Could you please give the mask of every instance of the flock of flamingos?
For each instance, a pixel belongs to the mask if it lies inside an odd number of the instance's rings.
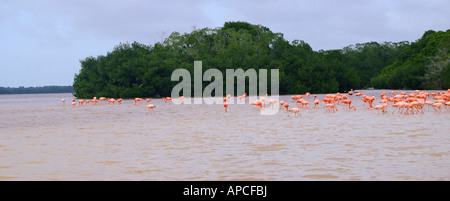
[[[383,114],[387,113],[387,109],[391,106],[395,108],[392,113],[405,114],[411,114],[424,113],[426,107],[430,107],[439,112],[443,110],[444,106],[447,111],[450,106],[450,88],[446,91],[439,91],[431,93],[417,90],[411,93],[402,92],[397,94],[397,90],[389,92],[389,94],[382,92],[379,98],[379,104],[374,106],[374,102],[377,98],[374,96],[364,96],[362,91],[355,93],[352,88],[348,93],[349,96],[363,97],[360,99],[371,108],[379,111],[379,114]],[[313,98],[312,108],[315,108],[322,103],[327,112],[334,113],[338,111],[338,105],[344,105],[343,108],[348,108],[356,111],[356,107],[352,105],[352,101],[346,94],[335,93],[337,94],[328,94],[321,100],[317,99],[317,95],[312,95]],[[307,100],[311,95],[308,91],[305,95],[295,95],[291,97],[292,101],[292,106],[286,101],[280,101],[279,103],[281,107],[285,107],[287,112],[290,112],[296,116],[301,116],[300,109],[307,109],[310,104]],[[78,100],[78,106],[88,105],[90,103],[93,105],[101,105],[103,100],[108,104],[115,104],[115,102],[122,105],[122,99],[115,100],[114,98],[108,98],[102,97],[98,99],[95,97],[91,100]],[[267,102],[272,108],[274,104],[278,104],[276,100],[272,99],[267,95],[249,104],[259,107],[259,110],[264,110]],[[230,93],[223,100],[223,106],[226,112],[229,105]],[[153,110],[157,106],[148,103],[152,100],[150,99],[146,99],[147,108],[145,113],[147,114],[149,110]],[[139,98],[135,98],[134,106],[139,104],[145,99]],[[247,94],[238,97],[240,101],[245,101]],[[164,103],[173,99],[169,97],[163,97]],[[77,104],[75,99],[72,99],[72,105],[74,108]],[[178,101],[181,102],[185,97],[181,96]],[[62,99],[63,104],[66,99]]]

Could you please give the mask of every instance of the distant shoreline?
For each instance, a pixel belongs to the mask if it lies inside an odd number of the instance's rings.
[[[35,94],[54,93],[74,93],[72,86],[43,86],[41,87],[0,87],[0,94]]]

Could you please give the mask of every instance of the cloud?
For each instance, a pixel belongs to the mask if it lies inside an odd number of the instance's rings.
[[[337,49],[352,44],[373,41],[393,41],[414,40],[419,38],[427,29],[444,30],[448,29],[450,14],[444,10],[450,7],[448,1],[442,0],[431,1],[417,0],[405,0],[395,1],[371,0],[367,1],[353,0],[340,1],[336,0],[326,0],[322,1],[259,1],[255,3],[247,1],[239,3],[239,6],[234,6],[238,3],[221,2],[221,6],[225,7],[232,12],[228,19],[242,18],[252,23],[261,24],[270,28],[274,31],[284,33],[288,40],[300,39],[311,44],[314,49]]]
[[[390,41],[396,42],[405,40],[413,41],[421,37],[426,30],[447,30],[450,24],[449,0],[399,0],[395,1],[381,0],[349,0],[271,1],[267,0],[253,1],[222,0],[218,1],[187,1],[181,0],[171,1],[123,0],[70,0],[66,1],[52,0],[29,1],[23,0],[4,0],[0,6],[0,38],[2,46],[0,50],[0,86],[35,86],[43,83],[63,85],[72,84],[74,74],[80,70],[79,60],[91,56],[104,55],[120,42],[131,42],[135,41],[146,44],[153,44],[161,41],[162,32],[166,38],[174,31],[183,33],[192,31],[193,27],[202,28],[206,27],[213,28],[222,26],[225,21],[244,21],[265,26],[276,32],[281,32],[289,42],[296,39],[303,40],[311,45],[314,50],[325,49],[339,49],[351,44],[375,41],[379,42]],[[33,76],[18,72],[28,70]]]

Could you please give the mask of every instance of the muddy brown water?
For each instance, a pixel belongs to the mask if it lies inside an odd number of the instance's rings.
[[[322,104],[316,108],[301,109],[301,117],[288,116],[284,108],[274,115],[260,115],[255,106],[247,104],[231,104],[226,114],[222,105],[194,105],[166,103],[156,98],[150,102],[157,106],[153,112],[145,113],[146,107],[145,101],[135,107],[134,100],[124,100],[122,104],[95,106],[72,107],[70,103],[73,97],[69,94],[30,94],[26,95],[0,95],[0,180],[450,180],[450,112],[445,110],[438,112],[426,107],[424,114],[392,114],[393,108],[388,108],[387,114],[380,114],[363,103],[360,97],[350,96],[358,111],[346,109],[340,104],[336,113],[328,113]],[[379,100],[380,90],[365,90],[363,94],[374,95]],[[281,96],[280,100],[287,101],[293,106],[290,96]],[[312,104],[312,96],[306,99]],[[61,101],[62,97],[66,99],[65,105]],[[320,100],[325,95],[317,95]]]

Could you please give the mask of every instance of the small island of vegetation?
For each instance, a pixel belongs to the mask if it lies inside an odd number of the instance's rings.
[[[203,64],[203,71],[213,68],[218,69],[224,73],[226,69],[279,69],[280,87],[279,94],[299,94],[307,92],[316,93],[346,92],[351,89],[376,88],[405,89],[445,89],[450,88],[450,60],[449,56],[450,42],[450,30],[444,31],[426,31],[420,39],[411,43],[407,41],[395,42],[370,42],[352,45],[336,50],[324,50],[314,51],[309,44],[301,40],[295,40],[291,42],[285,40],[282,33],[273,33],[269,28],[244,22],[226,22],[223,27],[196,29],[189,33],[182,34],[174,32],[162,42],[151,45],[146,45],[136,42],[118,44],[111,52],[95,57],[87,57],[81,61],[81,71],[75,75],[73,86],[75,96],[79,98],[103,97],[120,97],[124,98],[141,97],[159,97],[170,96],[172,88],[178,83],[170,80],[172,72],[176,69],[183,68],[193,73],[195,60],[201,60]],[[204,82],[203,87],[209,84]]]

